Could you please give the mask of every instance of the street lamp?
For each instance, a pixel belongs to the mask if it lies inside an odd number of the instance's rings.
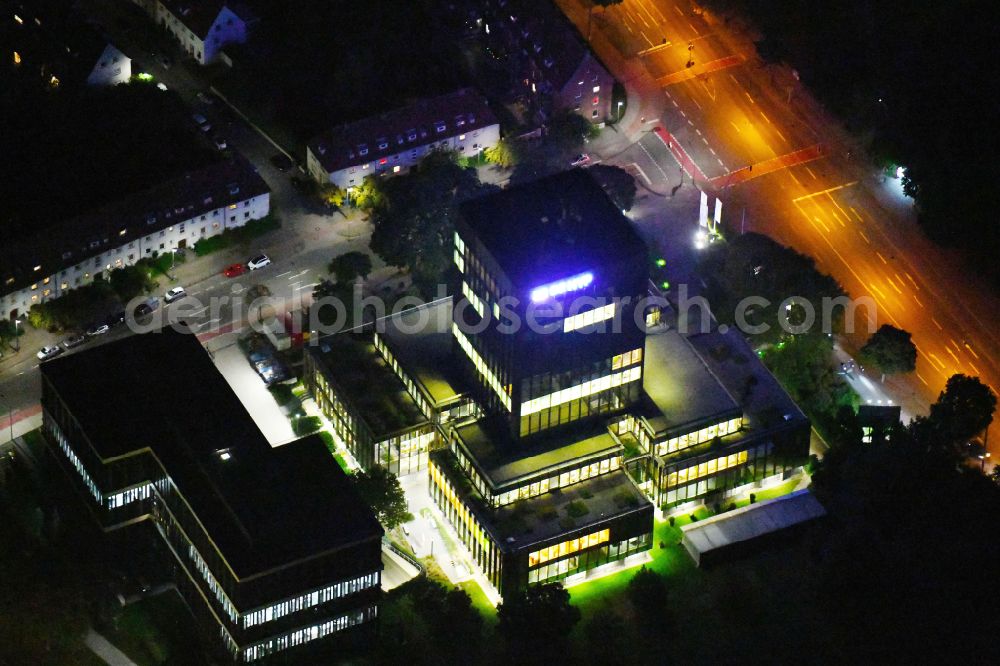
[[[621,110],[624,102],[620,99],[617,103],[617,121],[615,121],[620,123],[621,119]]]
[[[15,344],[14,351],[19,353],[20,349],[19,336],[19,332],[20,320],[16,318],[14,320],[14,340]]]

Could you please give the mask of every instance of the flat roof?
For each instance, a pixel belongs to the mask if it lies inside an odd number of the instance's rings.
[[[441,405],[465,393],[465,388],[453,356],[453,340],[451,331],[452,315],[452,298],[448,297],[417,308],[413,308],[381,321],[382,327],[380,334],[406,373],[421,387],[428,398],[436,405]]]
[[[604,425],[588,426],[586,430],[574,430],[569,433],[557,432],[550,436],[536,437],[513,442],[499,431],[495,434],[479,421],[455,429],[456,433],[496,490],[515,481],[538,475],[546,470],[559,468],[575,460],[583,460],[603,452],[620,449],[621,445],[610,435]]]
[[[669,431],[692,430],[708,422],[718,421],[741,412],[739,405],[688,342],[679,332],[672,328],[664,331],[652,333],[646,336],[643,388],[651,404],[644,410],[647,420],[657,433],[665,433]]]
[[[356,329],[322,338],[317,346],[308,346],[308,352],[321,362],[326,374],[336,385],[342,395],[359,414],[376,438],[380,440],[393,433],[425,423],[427,419],[408,392],[404,384],[374,346],[373,332],[369,329]]]
[[[826,514],[824,507],[807,488],[781,497],[754,504],[701,521],[683,527],[683,545],[698,563],[704,553],[747,541],[818,518]]]
[[[481,517],[485,527],[493,536],[502,549],[509,550],[521,549],[532,544],[550,540],[562,534],[583,530],[592,525],[605,522],[613,518],[641,511],[653,512],[653,506],[634,485],[622,469],[615,471],[533,498],[516,502],[498,509],[490,516]],[[587,508],[587,513],[579,517],[571,517],[566,509],[570,503],[580,503]]]
[[[463,220],[502,268],[511,282],[523,290],[626,261],[645,260],[648,251],[628,220],[585,169],[573,169],[529,183],[514,186],[497,193],[466,202],[461,209]]]
[[[243,577],[381,535],[381,526],[316,434],[273,450],[194,335],[165,329],[161,332],[132,336],[47,362],[40,367],[44,380],[50,382],[101,457],[107,459],[134,453],[148,447],[163,465],[237,576]],[[230,456],[224,461],[218,453],[224,449]]]
[[[744,425],[753,428],[762,427],[766,428],[793,421],[808,421],[806,416],[763,363],[737,329],[733,328],[724,333],[716,331],[691,336],[687,339],[716,376],[732,395],[739,396],[744,415]]]

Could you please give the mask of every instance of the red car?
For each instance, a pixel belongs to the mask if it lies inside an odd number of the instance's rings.
[[[240,276],[246,272],[246,266],[241,263],[236,263],[225,268],[223,272],[225,276],[230,278]]]

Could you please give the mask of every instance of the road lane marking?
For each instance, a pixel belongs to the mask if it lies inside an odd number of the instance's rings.
[[[946,345],[945,349],[954,359],[957,362],[955,363],[960,365],[961,362],[957,355],[948,347]]]
[[[837,213],[836,211],[830,211],[830,212],[836,221],[844,228],[846,228],[846,224],[845,223],[840,217]]]
[[[866,243],[870,245],[870,241],[863,231],[858,230],[858,232],[865,241]]]
[[[886,280],[891,287],[900,295],[904,293],[900,290],[890,278]]]
[[[765,120],[768,124],[772,124],[770,120],[763,111],[759,111],[760,114]]]
[[[684,13],[683,12],[677,5],[673,5],[673,7],[678,14],[683,18],[684,17]]]
[[[787,143],[788,143],[787,139],[784,136],[780,131],[780,130],[775,129],[775,131],[781,139]]]
[[[686,118],[686,113],[682,110],[680,110],[680,114],[684,117]]]
[[[797,185],[802,186],[801,183],[794,174],[790,170],[788,173]]]
[[[857,221],[862,223],[864,222],[863,218],[859,215],[857,211],[853,206],[849,206],[850,210],[857,220]]]
[[[914,286],[919,292],[920,288],[909,273],[904,271],[904,273],[913,286]]]
[[[888,263],[886,259],[882,256],[880,252],[876,251],[876,254],[883,264],[888,265]]]
[[[751,102],[751,103],[755,103],[754,99],[752,98],[748,92],[744,91],[744,93]]]
[[[820,224],[827,233],[831,232],[829,228],[818,216],[814,216],[814,220]]]
[[[814,172],[813,173],[809,167],[805,167],[806,171],[811,175],[813,179],[818,179]]]
[[[929,383],[921,376],[919,372],[915,375],[925,384],[923,385],[929,386]]]
[[[694,127],[694,126],[693,122],[689,119],[687,119],[687,123],[691,126]]]
[[[936,325],[939,330],[943,330],[943,328],[941,324],[933,317],[932,318],[932,322]]]
[[[873,283],[869,283],[869,288],[876,292],[879,296],[881,296],[883,300],[886,300],[886,294],[881,290]]]
[[[859,181],[852,181],[820,191],[798,197],[792,200],[795,202],[819,196],[825,195],[855,185]],[[807,167],[804,168],[815,178],[815,174]]]
[[[292,272],[290,271],[285,271],[287,272],[280,273],[274,277],[281,277],[287,275],[288,275]]]
[[[926,307],[924,305],[914,293],[913,297],[920,307],[922,308]]]
[[[927,356],[938,365],[942,371],[947,367],[945,365],[935,354],[931,353]]]
[[[700,136],[702,136],[702,133],[700,129],[695,129],[696,133]]]
[[[963,344],[973,356],[978,360],[981,358],[979,356],[968,343]]]
[[[699,109],[699,110],[703,110],[702,106],[698,101],[696,97],[692,97],[691,99]],[[714,97],[713,100],[714,102]]]
[[[711,153],[713,156],[717,156],[717,154],[714,148],[709,147],[709,149]]]
[[[729,77],[735,84],[739,85],[739,83],[732,73],[729,73]]]
[[[974,372],[977,376],[981,374],[977,367],[971,362],[967,363],[974,371]]]
[[[730,123],[738,133],[742,133],[740,129],[736,123],[732,121],[730,121]]]
[[[679,108],[679,106],[676,100],[671,99],[673,106]]]
[[[717,159],[717,160],[721,167],[722,166],[724,170],[728,170],[728,169],[721,159]]]
[[[687,24],[690,28],[696,35],[700,34],[698,30],[688,21],[687,20]]]

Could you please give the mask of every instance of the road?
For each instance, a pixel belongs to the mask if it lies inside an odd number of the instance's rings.
[[[917,229],[912,201],[903,196],[897,180],[883,177],[864,159],[862,149],[811,96],[788,67],[764,64],[755,54],[751,35],[679,0],[625,0],[622,4],[594,12],[592,46],[618,77],[628,82],[630,95],[646,95],[645,106],[659,109],[658,119],[701,172],[700,188],[719,193],[730,228],[738,232],[745,215],[746,229],[765,233],[814,258],[819,268],[835,277],[852,297],[869,297],[877,306],[877,323],[888,323],[911,332],[918,349],[917,369],[912,375],[887,379],[884,389],[911,414],[924,413],[953,373],[976,375],[996,390],[1000,385],[999,299],[984,289],[956,256],[929,243]],[[561,7],[586,35],[586,10],[582,0],[558,0]],[[859,329],[844,340],[845,348],[854,353],[868,336],[866,322],[858,321]],[[657,160],[663,171],[676,177],[677,160]],[[643,126],[629,138],[646,142],[648,126]],[[648,78],[642,86],[634,74],[638,64]],[[995,448],[1000,436],[990,437]]]
[[[228,249],[198,259],[188,250],[188,261],[177,265],[173,272],[177,280],[168,284],[161,278],[161,293],[178,284],[186,287],[189,297],[160,308],[153,316],[159,322],[182,315],[203,342],[215,349],[232,343],[254,314],[248,311],[247,289],[253,284],[265,285],[280,308],[288,309],[309,300],[313,286],[328,275],[326,267],[332,256],[351,250],[366,251],[371,230],[360,214],[330,214],[292,188],[289,175],[270,165],[269,158],[277,152],[275,147],[219,100],[207,105],[195,97],[209,87],[174,54],[175,65],[165,70],[152,53],[130,40],[126,33],[119,40],[133,60],[134,72],[146,71],[180,95],[213,123],[214,132],[226,137],[231,150],[238,150],[252,162],[271,189],[271,207],[282,221],[282,228],[257,238],[251,246]],[[10,440],[10,413],[15,423],[38,420],[40,395],[39,362],[34,353],[42,346],[55,345],[69,334],[53,335],[27,327],[21,341],[21,351],[15,354],[9,348],[0,359],[0,443]],[[223,268],[263,252],[274,260],[269,267],[230,279],[222,275]],[[130,328],[122,325],[68,353],[75,353],[134,334]],[[377,258],[373,257],[374,270],[370,279],[375,283],[396,274]],[[120,22],[109,20],[110,30],[122,29]]]

